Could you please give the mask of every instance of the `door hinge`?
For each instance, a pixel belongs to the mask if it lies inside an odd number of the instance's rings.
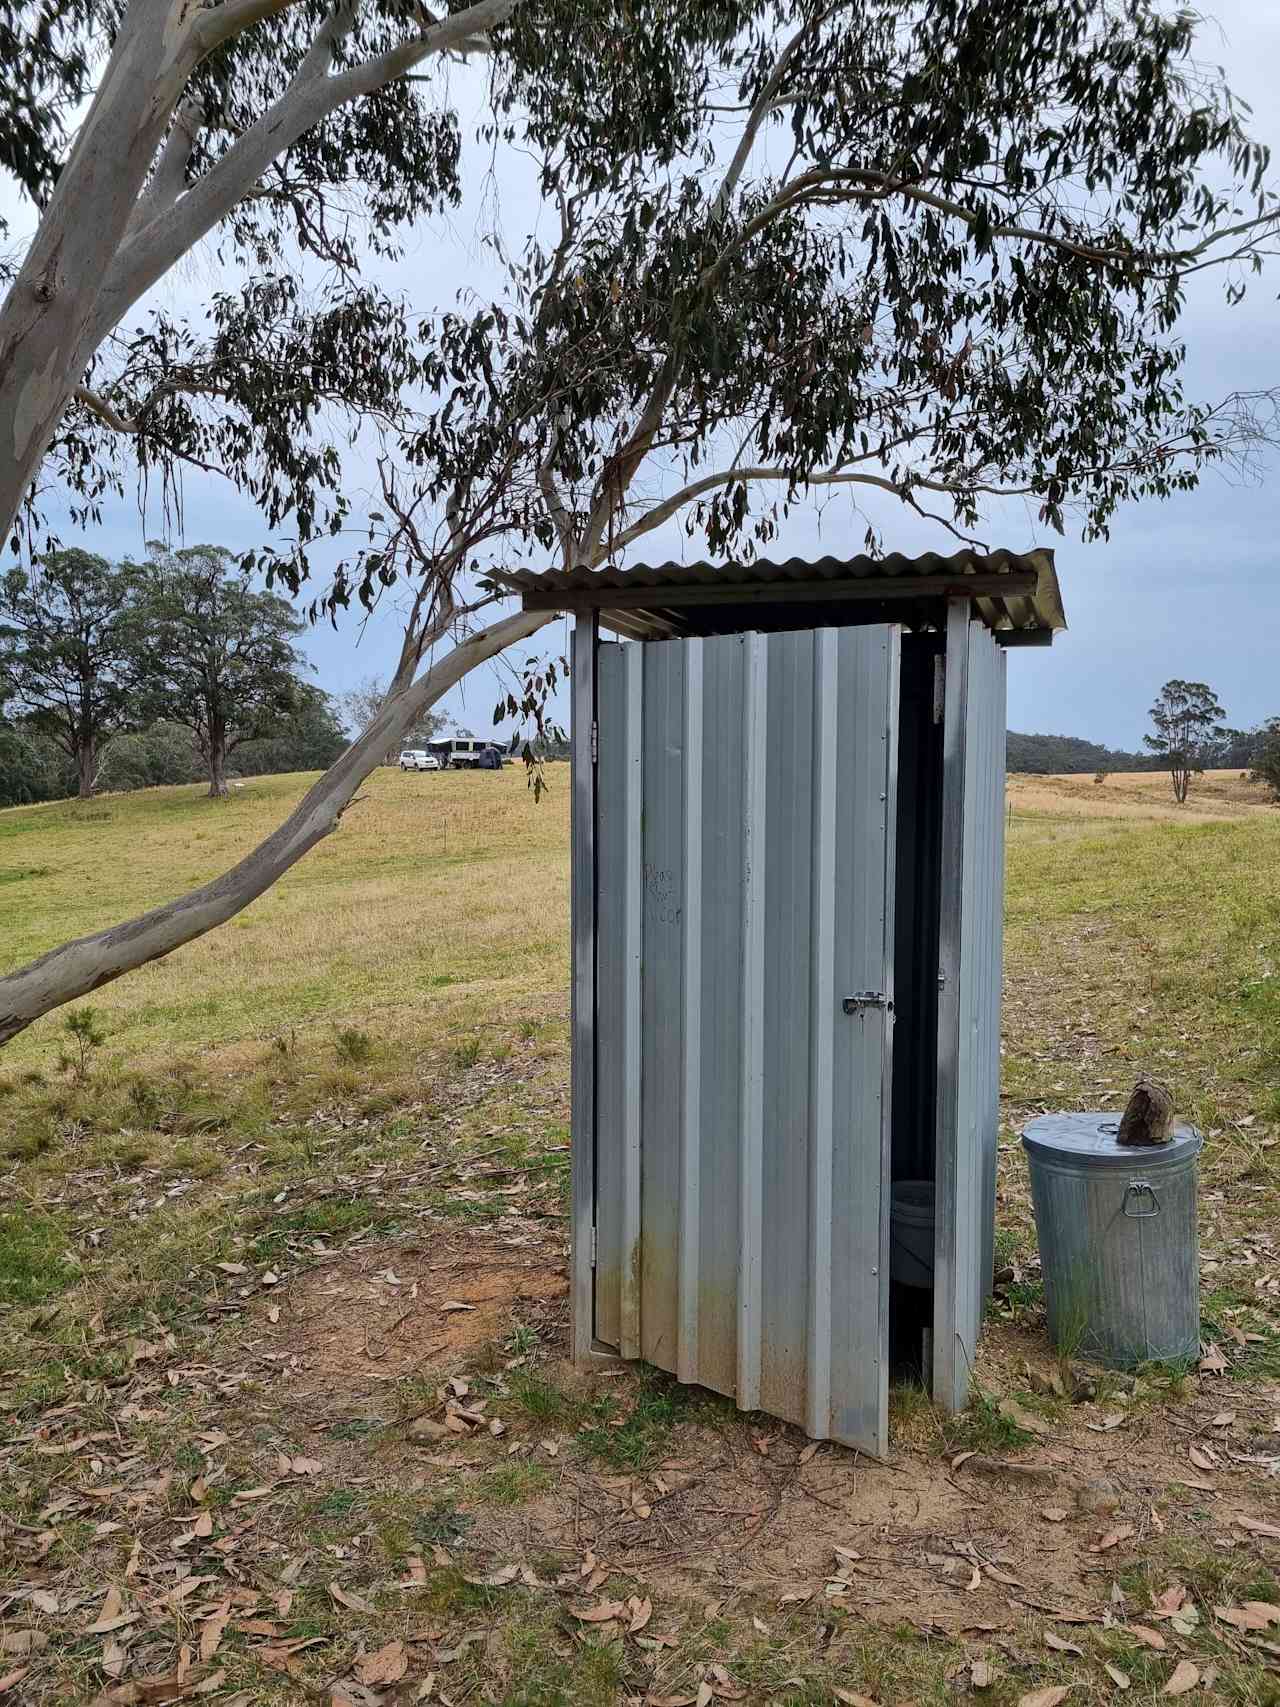
[[[842,1001],[843,1013],[850,1015],[856,1014],[871,1008],[880,1008],[891,1014],[893,1010],[893,1002],[884,992],[865,991],[844,997]]]
[[[591,1230],[590,1245],[590,1262],[593,1269],[597,1266],[598,1240],[598,1231],[594,1224]]]
[[[594,718],[591,725],[590,742],[591,761],[593,765],[598,764],[598,723]]]

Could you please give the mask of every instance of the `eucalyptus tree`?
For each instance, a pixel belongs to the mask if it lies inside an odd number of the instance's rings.
[[[0,311],[0,531],[8,533],[74,400],[125,432],[131,423],[85,379],[104,341],[158,280],[211,233],[243,256],[272,255],[283,236],[339,265],[354,259],[349,241],[329,228],[336,201],[364,202],[372,242],[395,219],[422,217],[456,191],[457,133],[442,84],[409,84],[408,75],[453,53],[486,48],[490,32],[512,12],[516,0],[481,0],[437,17],[407,0],[117,0],[4,0],[0,6],[2,163],[29,198],[37,223]]]
[[[80,799],[88,799],[95,791],[104,747],[112,736],[138,724],[138,702],[133,671],[133,619],[141,583],[137,569],[82,550],[65,549],[42,556],[28,569],[14,567],[0,575],[0,698],[28,729],[51,737],[73,765]]]
[[[1118,503],[1192,486],[1206,460],[1247,453],[1267,432],[1263,398],[1185,396],[1180,318],[1189,277],[1224,264],[1233,296],[1273,243],[1278,223],[1263,151],[1250,140],[1228,89],[1197,65],[1193,17],[1153,0],[804,0],[796,7],[629,5],[624,32],[608,35],[608,7],[569,7],[567,21],[591,20],[594,32],[541,30],[515,49],[493,127],[512,127],[541,160],[543,199],[560,218],[558,239],[522,248],[503,301],[427,318],[411,354],[435,403],[411,428],[395,422],[371,544],[340,569],[324,601],[333,613],[408,581],[410,601],[403,648],[384,709],[278,831],[230,873],[155,913],[57,950],[0,981],[0,1040],[45,1012],[213,927],[256,896],[332,827],[379,756],[464,673],[538,627],[536,615],[490,619],[501,588],[483,575],[505,557],[552,552],[562,564],[597,566],[678,517],[719,556],[767,544],[787,507],[833,490],[882,493],[969,539],[992,498],[1023,496],[1051,529],[1076,512],[1087,535],[1103,532]],[[535,666],[512,692],[512,704],[537,715],[550,676]],[[270,566],[299,588],[309,565],[297,552]]]
[[[544,179],[561,201],[559,245],[527,248],[502,303],[445,318],[435,334],[455,376],[443,406],[409,443],[418,517],[455,511],[501,467],[515,500],[498,507],[501,529],[570,563],[597,563],[681,514],[714,556],[757,547],[775,535],[779,508],[832,488],[885,494],[969,541],[993,498],[1030,499],[1041,526],[1061,532],[1068,511],[1096,538],[1121,502],[1190,488],[1208,461],[1248,457],[1271,437],[1275,391],[1188,398],[1180,317],[1189,278],[1218,266],[1234,302],[1280,233],[1280,205],[1266,187],[1267,151],[1250,140],[1228,88],[1197,65],[1194,17],[1150,1],[1040,0],[851,0],[808,7],[789,37],[760,50],[732,101],[708,102],[690,168],[624,197],[575,186],[569,162],[549,156]],[[389,531],[396,548],[424,557],[400,513]]]
[[[139,649],[150,715],[185,725],[191,732],[208,776],[210,798],[224,798],[228,793],[228,757],[243,744],[279,736],[303,703],[305,660],[293,644],[305,626],[288,600],[253,586],[226,550],[206,545],[154,552],[137,612]]]
[[[1178,804],[1186,803],[1193,774],[1201,774],[1215,756],[1214,748],[1228,732],[1222,724],[1226,713],[1209,684],[1174,678],[1165,683],[1149,712],[1154,732],[1143,736],[1144,745],[1170,772],[1174,797]]]
[[[401,305],[363,277],[368,259],[397,260],[404,232],[459,202],[462,135],[453,95],[457,59],[478,58],[488,69],[488,142],[515,133],[517,109],[572,148],[600,180],[618,177],[619,157],[662,157],[681,141],[680,99],[702,60],[688,49],[733,32],[753,0],[671,9],[661,0],[479,0],[431,8],[413,0],[0,0],[0,169],[14,179],[33,233],[15,263],[0,274],[0,537],[33,520],[32,495],[56,479],[92,514],[119,456],[168,471],[185,460],[221,470],[261,501],[271,525],[294,513],[302,542],[318,521],[317,493],[332,499],[324,519],[338,527],[345,512],[322,417],[329,406],[357,419],[396,417],[405,387],[417,380]],[[144,302],[153,286],[208,238],[228,279],[211,298],[208,325],[189,325]],[[638,76],[663,98],[624,110]]]

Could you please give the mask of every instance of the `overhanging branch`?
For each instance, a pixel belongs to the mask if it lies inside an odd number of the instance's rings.
[[[972,228],[984,221],[984,213],[912,181],[869,168],[813,167],[786,185],[759,213],[749,220],[704,273],[703,288],[716,284],[728,263],[741,248],[783,214],[799,206],[829,204],[847,200],[882,200],[895,196],[931,208]],[[1065,237],[1038,227],[1000,221],[989,225],[991,237],[1019,240],[1100,265],[1126,267],[1142,273],[1190,271],[1240,258],[1242,250],[1203,260],[1216,245],[1250,233],[1259,238],[1280,233],[1280,208],[1208,233],[1200,242],[1184,250],[1144,251],[1135,247],[1103,246]]]
[[[514,8],[519,0],[479,0],[473,5],[425,28],[419,36],[332,75],[318,74],[306,61],[285,92],[175,203],[133,233],[119,249],[99,295],[96,314],[85,336],[85,350],[90,353],[133,303],[184,254],[213,229],[260,180],[272,162],[334,111],[387,85],[427,57],[453,50],[498,25]],[[345,17],[345,7],[331,16]]]

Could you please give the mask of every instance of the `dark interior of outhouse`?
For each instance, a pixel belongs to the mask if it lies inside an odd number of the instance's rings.
[[[943,771],[943,666],[946,636],[936,632],[904,633],[902,638],[897,790],[893,1064],[890,1169],[892,1182],[932,1183],[936,1177],[937,1033]],[[890,1218],[890,1360],[893,1380],[928,1383],[933,1304],[931,1240]]]

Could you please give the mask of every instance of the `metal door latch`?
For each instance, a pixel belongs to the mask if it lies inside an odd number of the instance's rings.
[[[871,1008],[881,1008],[891,1014],[893,1010],[893,1002],[883,992],[866,991],[844,997],[842,1001],[843,1012],[848,1015],[856,1014]]]

